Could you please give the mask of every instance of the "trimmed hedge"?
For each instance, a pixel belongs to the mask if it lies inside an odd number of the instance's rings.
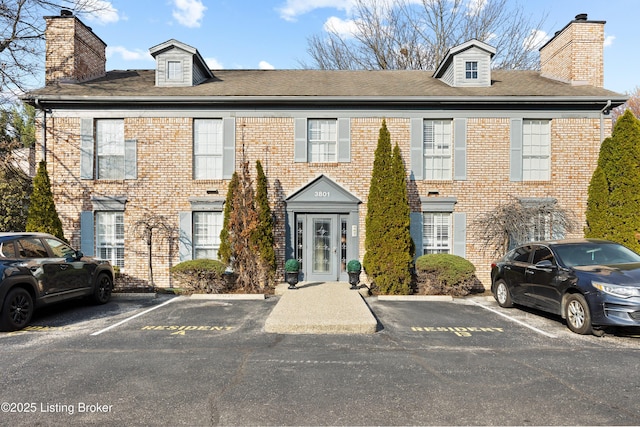
[[[429,254],[418,257],[416,261],[416,282],[418,294],[427,295],[440,295],[463,296],[467,295],[473,292],[483,292],[484,289],[475,274],[475,268],[473,264],[462,257],[450,254]]]
[[[195,293],[223,293],[230,290],[228,281],[225,274],[226,266],[221,262],[217,260],[205,259],[197,259],[183,262],[172,267],[170,271],[174,279],[178,282],[180,286]]]

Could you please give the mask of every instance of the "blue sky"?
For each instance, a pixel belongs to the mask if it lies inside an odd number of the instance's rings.
[[[307,37],[323,33],[327,21],[348,28],[351,16],[350,11],[351,0],[96,0],[107,7],[99,16],[85,16],[81,18],[107,45],[107,69],[152,69],[154,64],[148,52],[149,48],[172,38],[197,48],[211,68],[242,69],[272,68],[281,69],[301,68],[301,63],[311,64],[307,51]],[[526,11],[535,18],[547,15],[543,30],[549,35],[560,30],[579,13],[587,13],[589,20],[607,20],[605,27],[605,88],[622,93],[630,92],[640,85],[637,15],[640,11],[640,0],[520,0]],[[484,0],[467,0],[478,4]]]

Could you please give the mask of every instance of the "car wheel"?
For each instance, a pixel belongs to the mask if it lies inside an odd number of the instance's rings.
[[[512,307],[513,305],[510,294],[508,288],[506,284],[503,280],[498,280],[495,285],[494,290],[494,297],[500,306],[505,308]]]
[[[95,289],[93,297],[93,301],[98,304],[105,304],[110,300],[113,286],[111,278],[106,274],[100,274],[97,279],[96,289]]]
[[[574,332],[580,334],[588,334],[592,333],[592,329],[589,308],[585,298],[580,294],[572,294],[567,297],[565,308],[565,315],[569,329]]]
[[[28,291],[22,288],[13,288],[7,295],[2,308],[2,314],[0,320],[0,329],[4,331],[14,331],[24,328],[30,321],[34,311],[34,307],[33,300]]]

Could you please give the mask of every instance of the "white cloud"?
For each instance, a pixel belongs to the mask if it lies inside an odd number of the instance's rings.
[[[605,47],[611,46],[616,38],[616,36],[611,35],[607,35],[606,37],[605,35],[604,46]]]
[[[288,21],[295,21],[298,16],[305,14],[319,8],[334,8],[340,10],[344,10],[348,12],[353,6],[354,0],[286,0],[285,5],[277,9],[280,13],[280,17]]]
[[[323,27],[326,32],[336,33],[344,37],[351,37],[358,32],[358,27],[356,21],[350,19],[344,20],[338,17],[332,16],[325,23]]]
[[[115,23],[122,19],[117,9],[113,7],[112,3],[110,1],[100,0],[92,0],[86,3],[86,8],[93,11],[86,15],[86,19],[91,22],[103,25]]]
[[[268,70],[275,69],[275,67],[269,63],[265,61],[260,61],[259,64],[259,69],[264,70]]]
[[[150,55],[148,51],[137,49],[132,51],[122,46],[107,46],[106,50],[106,54],[107,58],[109,58],[118,55],[125,61],[136,61],[140,60],[147,61],[154,61],[153,57]]]
[[[180,24],[190,28],[200,27],[204,15],[204,11],[208,8],[202,4],[202,0],[173,0],[175,8],[172,13],[173,16]]]
[[[467,5],[467,14],[473,16],[478,14],[485,8],[487,4],[487,0],[468,0]]]
[[[532,30],[530,36],[526,37],[523,43],[525,49],[530,50],[536,50],[540,48],[543,44],[550,40],[550,36],[545,31],[539,30]]]
[[[224,66],[216,59],[211,57],[209,58],[204,58],[205,61],[207,65],[210,69],[224,69]]]

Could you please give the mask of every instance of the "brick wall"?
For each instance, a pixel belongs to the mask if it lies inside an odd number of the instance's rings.
[[[46,23],[45,40],[46,38],[45,84],[50,84],[59,81],[67,80],[77,82],[88,80],[105,75],[106,61],[106,45],[93,31],[74,16],[51,16],[45,17]]]
[[[207,189],[219,189],[219,198],[226,198],[228,180],[196,181],[192,180],[192,118],[125,118],[125,139],[137,139],[138,179],[120,181],[80,180],[80,118],[53,117],[49,119],[47,143],[50,176],[57,208],[63,223],[65,234],[76,247],[80,244],[80,211],[92,211],[91,197],[110,196],[126,196],[125,225],[125,272],[135,280],[143,282],[147,279],[147,247],[143,240],[136,236],[134,224],[149,214],[164,215],[177,229],[179,212],[190,210],[189,198],[207,196]],[[410,200],[413,211],[420,211],[420,199],[435,191],[442,197],[457,197],[455,212],[467,212],[467,258],[476,265],[480,279],[488,286],[491,257],[487,255],[484,242],[478,237],[481,216],[512,197],[552,197],[576,219],[577,227],[569,237],[582,237],[588,184],[597,161],[600,135],[600,119],[554,119],[551,125],[552,139],[551,180],[540,182],[510,182],[509,177],[509,118],[470,118],[467,122],[467,181],[419,181],[410,183]],[[359,224],[360,233],[359,252],[363,257],[368,190],[375,150],[382,118],[351,118],[351,145],[352,161],[348,163],[312,164],[294,162],[294,119],[285,117],[243,118],[236,119],[236,169],[244,159],[249,162],[252,176],[255,180],[255,160],[261,160],[268,180],[272,208],[279,219],[276,224],[276,252],[280,266],[284,263],[284,199],[320,174],[325,174],[361,200]],[[157,285],[169,286],[169,267],[179,262],[177,247],[159,239],[154,245],[154,275]],[[410,161],[410,120],[403,118],[387,118],[392,144],[398,143],[408,168]],[[606,119],[605,136],[610,133],[610,120]]]
[[[546,45],[540,51],[541,75],[576,84],[588,84],[598,87],[603,87],[604,81],[604,60],[603,56],[604,36],[604,22],[576,20],[571,22],[565,29],[558,34]]]

